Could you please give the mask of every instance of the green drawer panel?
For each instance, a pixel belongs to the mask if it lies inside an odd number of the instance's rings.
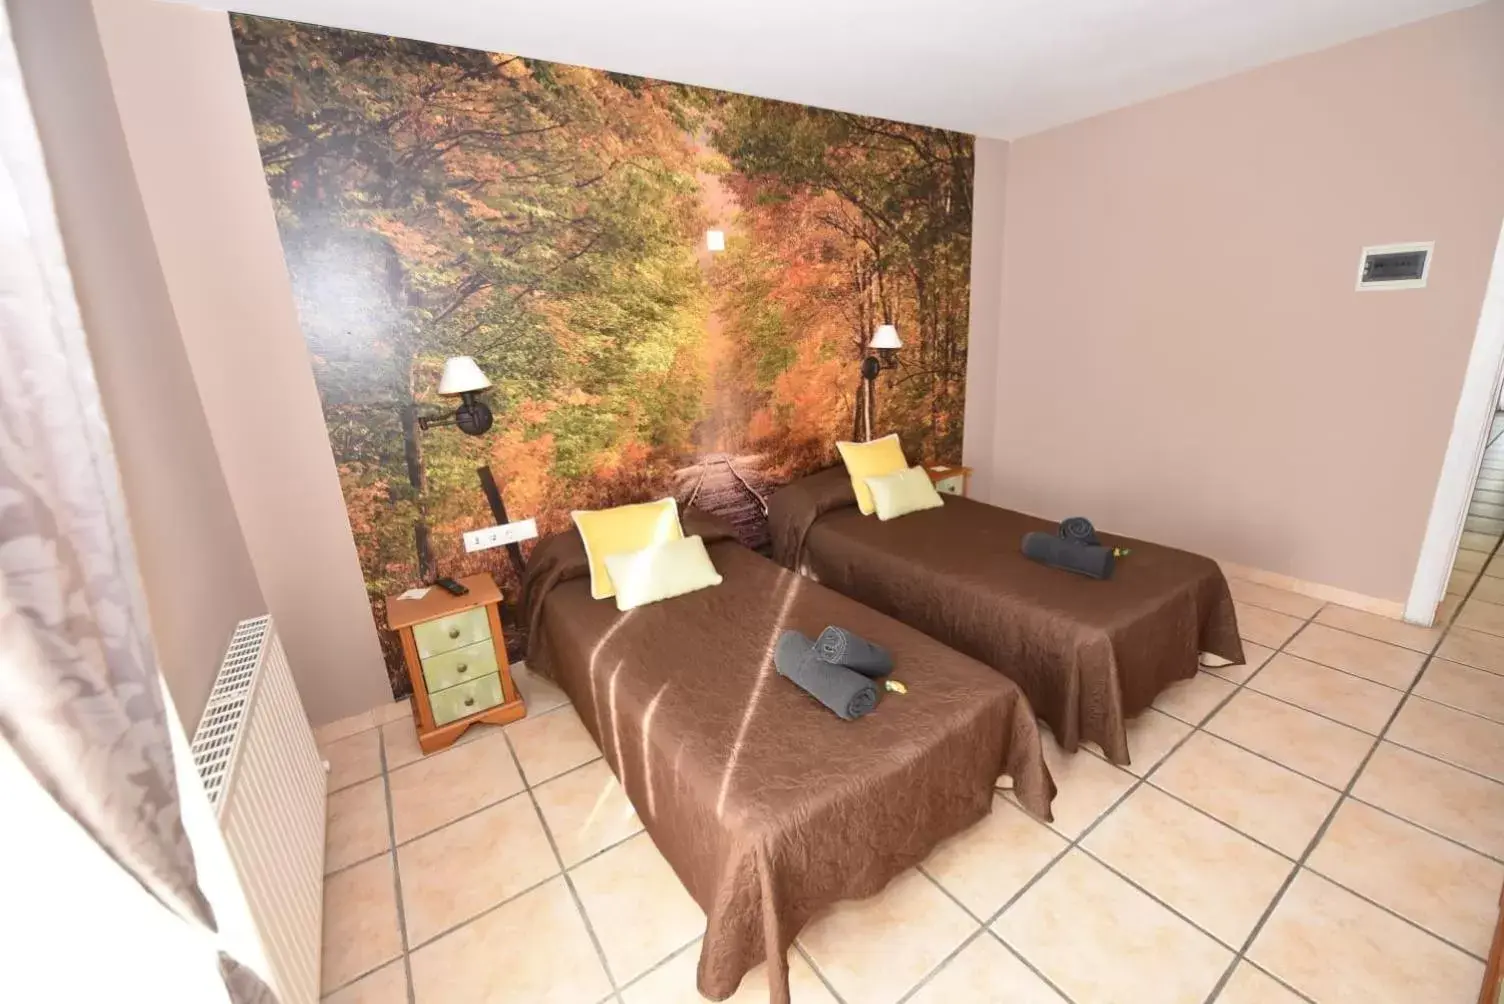
[[[964,487],[964,475],[957,474],[935,481],[934,486],[937,492],[944,494],[962,495]]]
[[[499,671],[493,642],[488,638],[475,644],[443,654],[422,659],[423,673],[429,692],[433,693]]]
[[[456,614],[415,625],[412,630],[420,658],[424,659],[470,645],[490,637],[490,628],[485,607],[479,607]]]
[[[485,710],[502,703],[503,693],[499,673],[492,673],[486,676],[431,694],[430,699],[435,725],[442,725]]]

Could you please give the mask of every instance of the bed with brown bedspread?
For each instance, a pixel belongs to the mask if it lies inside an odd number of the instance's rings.
[[[847,471],[836,466],[795,482],[771,497],[769,518],[775,559],[860,602],[892,616],[988,664],[1018,683],[1064,749],[1073,752],[1084,739],[1098,743],[1114,763],[1129,763],[1125,721],[1144,710],[1166,686],[1195,675],[1200,651],[1240,663],[1244,659],[1229,588],[1220,569],[1210,558],[1112,534],[1098,534],[1105,545],[1131,548],[1108,581],[1098,581],[1042,565],[1024,557],[1019,544],[1027,531],[1055,532],[1055,523],[959,497],[946,497],[944,506],[884,522],[858,512]]]
[[[1018,688],[982,665],[909,628],[794,574],[738,544],[725,524],[690,509],[684,516],[685,533],[703,536],[723,584],[622,614],[611,600],[591,600],[584,546],[574,530],[541,541],[530,558],[524,587],[530,634],[528,666],[559,683],[591,732],[661,852],[708,917],[697,976],[700,992],[716,1000],[734,993],[746,971],[766,960],[773,999],[788,1004],[786,949],[815,912],[841,899],[869,897],[940,842],[988,814],[997,777],[1008,773],[1023,807],[1047,820],[1054,787],[1043,758],[1037,721]],[[885,695],[874,713],[853,722],[842,721],[773,670],[770,653],[781,629],[813,633],[834,622],[888,647],[909,693]]]

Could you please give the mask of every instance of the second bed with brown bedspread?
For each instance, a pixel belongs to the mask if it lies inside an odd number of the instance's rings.
[[[1239,663],[1244,659],[1232,599],[1222,570],[1208,557],[1111,534],[1099,534],[1104,545],[1130,548],[1110,580],[1099,581],[1036,563],[1021,554],[1021,538],[1029,531],[1055,532],[1055,523],[959,497],[946,497],[944,506],[885,521],[859,513],[846,470],[837,466],[792,483],[769,500],[774,558],[838,591],[902,621],[992,666],[1019,684],[1062,747],[1073,752],[1084,739],[1098,743],[1114,763],[1129,763],[1126,720],[1142,711],[1171,683],[1195,676],[1201,651]]]
[[[726,526],[691,510],[685,513],[685,534],[700,533],[724,582],[718,586],[623,613],[610,600],[592,600],[583,543],[573,530],[540,542],[528,565],[524,594],[530,626],[528,665],[561,685],[596,740],[654,841],[708,918],[697,975],[700,992],[716,1000],[732,994],[749,968],[767,960],[773,1000],[788,1002],[786,951],[799,930],[818,910],[839,900],[873,895],[897,874],[921,861],[937,843],[987,815],[998,775],[1010,774],[1021,805],[1047,820],[1054,787],[1043,759],[1037,722],[1018,688],[987,668],[906,626],[793,574],[730,539]],[[772,647],[784,628],[813,634],[835,623],[889,647],[908,694],[887,694],[872,714],[852,722],[842,721],[774,671]]]

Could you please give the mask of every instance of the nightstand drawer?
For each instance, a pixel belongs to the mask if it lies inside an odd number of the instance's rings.
[[[443,725],[493,707],[501,703],[504,698],[499,673],[494,673],[429,695],[435,725]]]
[[[475,644],[443,654],[422,659],[423,674],[430,694],[499,671],[494,644],[491,639],[487,638]]]
[[[934,481],[934,487],[938,493],[960,496],[964,494],[964,476],[960,474],[942,478]]]
[[[412,630],[419,656],[424,659],[470,645],[490,637],[490,630],[486,608],[476,608],[445,617],[414,625]]]

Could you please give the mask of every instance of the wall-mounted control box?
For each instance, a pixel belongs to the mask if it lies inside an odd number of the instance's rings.
[[[463,534],[464,548],[467,553],[496,547],[538,537],[535,519],[527,519],[467,532]]]
[[[1427,283],[1434,242],[1413,242],[1367,247],[1363,248],[1360,258],[1357,285],[1358,291],[1423,288]]]

